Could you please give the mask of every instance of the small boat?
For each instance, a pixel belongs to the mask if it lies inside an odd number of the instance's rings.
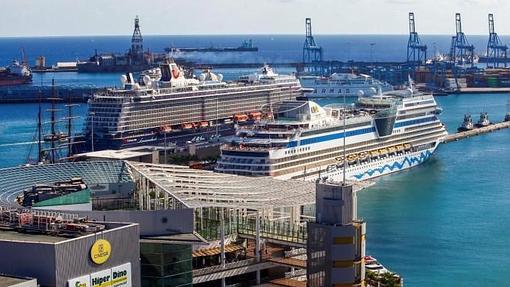
[[[509,122],[510,120],[510,112],[508,112],[505,116],[504,120],[505,122]]]
[[[464,117],[464,119],[461,125],[458,129],[458,132],[462,132],[472,130],[474,127],[471,116],[470,114],[465,114]]]
[[[479,128],[488,126],[492,123],[489,120],[488,114],[487,112],[484,112],[480,113],[480,118],[476,125],[476,128],[477,126]]]

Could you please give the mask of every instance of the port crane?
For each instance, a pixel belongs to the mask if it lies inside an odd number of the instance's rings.
[[[305,28],[306,32],[304,45],[303,48],[303,63],[305,67],[309,64],[313,64],[313,70],[316,70],[317,66],[316,64],[322,62],[323,55],[323,51],[321,47],[317,45],[312,34],[312,27],[311,18],[305,18]],[[318,72],[314,71],[312,72]]]
[[[413,12],[409,12],[409,38],[407,48],[407,62],[415,64],[424,64],[427,59],[427,45],[423,44],[422,43],[418,34],[416,31],[415,22],[415,17]]]
[[[494,18],[492,13],[488,14],[489,34],[489,38],[487,46],[487,50],[486,54],[487,58],[487,68],[491,67],[495,68],[499,67],[499,63],[503,63],[505,68],[507,65],[507,54],[508,46],[502,43],[498,35],[495,31]]]
[[[472,68],[474,65],[474,46],[469,43],[462,29],[461,13],[456,13],[455,17],[456,25],[456,35],[452,37],[450,53],[450,61],[456,64],[461,65],[470,64]]]

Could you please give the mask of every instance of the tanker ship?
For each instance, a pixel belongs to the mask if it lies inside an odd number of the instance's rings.
[[[20,64],[16,59],[12,64],[5,68],[0,68],[0,86],[8,86],[26,84],[32,82],[32,75],[29,67],[25,63]]]

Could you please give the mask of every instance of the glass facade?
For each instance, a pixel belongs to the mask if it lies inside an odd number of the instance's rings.
[[[163,243],[141,243],[141,276],[142,286],[153,287],[169,287],[192,286],[192,249],[191,245],[162,244]]]

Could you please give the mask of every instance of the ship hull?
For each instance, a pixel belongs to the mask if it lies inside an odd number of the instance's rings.
[[[235,133],[234,125],[229,125],[223,125],[216,131],[216,127],[214,127],[176,131],[165,134],[161,133],[148,133],[136,136],[116,138],[113,137],[109,138],[94,138],[94,150],[114,149],[115,150],[149,145],[152,146],[157,146],[167,144],[174,144],[177,146],[184,146],[190,142],[203,142],[215,137],[217,132],[221,136],[229,136]],[[85,147],[86,147],[84,151],[91,151],[92,147],[91,138],[89,134]]]
[[[19,77],[21,78],[9,79],[0,79],[0,86],[13,86],[27,84],[31,83],[32,81],[31,77]]]
[[[412,152],[400,155],[390,156],[370,162],[360,166],[356,166],[347,168],[346,177],[347,180],[356,181],[363,181],[394,173],[406,170],[419,165],[431,158],[437,147],[437,143],[435,146],[424,150]],[[328,171],[321,173],[320,177],[331,179],[335,181],[343,181],[343,169],[341,168],[334,171]],[[305,178],[305,180],[316,180],[319,176]]]

